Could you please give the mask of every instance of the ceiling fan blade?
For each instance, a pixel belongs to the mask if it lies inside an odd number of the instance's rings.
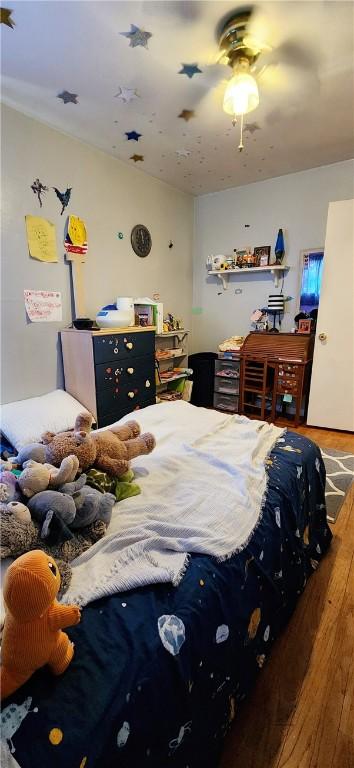
[[[190,2],[190,0],[163,0],[149,0],[149,2],[142,4],[145,12],[150,14],[153,16],[159,16],[163,15],[170,16],[177,18],[184,22],[193,22],[197,21],[203,12],[202,3],[196,2]]]
[[[262,52],[259,57],[256,64],[256,69],[263,68],[264,66],[281,64],[307,71],[317,71],[320,63],[318,53],[315,49],[294,41],[289,38],[276,48]]]
[[[257,77],[257,81],[259,85],[260,93],[264,92],[286,97],[288,101],[298,96],[305,98],[318,87],[319,80],[316,71],[304,72],[303,69],[282,63],[277,65],[275,64],[266,66]]]

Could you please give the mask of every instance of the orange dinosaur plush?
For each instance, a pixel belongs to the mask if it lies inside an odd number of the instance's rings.
[[[61,629],[76,624],[80,621],[80,609],[74,605],[69,606],[59,604],[56,599],[60,586],[60,576],[56,561],[41,550],[33,550],[16,559],[9,567],[4,580],[4,598],[6,611],[1,652],[0,683],[2,700],[7,697],[25,683],[37,669],[46,664],[50,666],[54,674],[58,675],[64,672],[72,659],[74,652],[73,644]]]

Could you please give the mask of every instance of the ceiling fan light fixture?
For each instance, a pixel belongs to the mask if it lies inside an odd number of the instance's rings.
[[[259,95],[257,83],[254,77],[249,73],[249,63],[247,59],[238,62],[234,69],[234,74],[228,83],[224,95],[223,108],[226,113],[235,116],[244,115],[254,110],[259,104]]]

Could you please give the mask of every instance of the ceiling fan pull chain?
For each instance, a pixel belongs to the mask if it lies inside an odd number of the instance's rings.
[[[243,139],[243,120],[244,116],[245,115],[241,114],[240,129],[240,142],[238,148],[239,152],[242,152],[243,148],[244,150]]]

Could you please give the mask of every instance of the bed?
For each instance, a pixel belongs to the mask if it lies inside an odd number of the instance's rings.
[[[226,558],[190,551],[177,583],[167,579],[119,591],[88,601],[83,611],[81,624],[67,631],[75,645],[75,658],[63,677],[55,678],[44,668],[3,704],[2,765],[26,768],[63,768],[138,768],[217,768],[224,737],[262,667],[266,664],[273,642],[288,621],[307,582],[330,545],[331,534],[326,521],[324,494],[325,472],[319,448],[302,435],[281,432],[265,460],[266,482],[260,513],[244,543]],[[170,437],[180,431],[180,443],[189,458],[191,442],[186,423],[193,423],[194,413],[207,424],[207,438],[220,427],[222,415],[183,403],[188,415],[183,425],[176,410],[177,402],[147,408],[138,416],[143,427],[156,425],[155,434],[168,453]],[[143,496],[147,494],[153,466],[151,457],[139,457],[133,465]],[[221,511],[225,496],[221,480],[218,490]],[[171,413],[178,415],[172,429],[168,427]],[[224,467],[220,461],[219,476],[223,478]],[[132,498],[121,504],[133,504]]]

